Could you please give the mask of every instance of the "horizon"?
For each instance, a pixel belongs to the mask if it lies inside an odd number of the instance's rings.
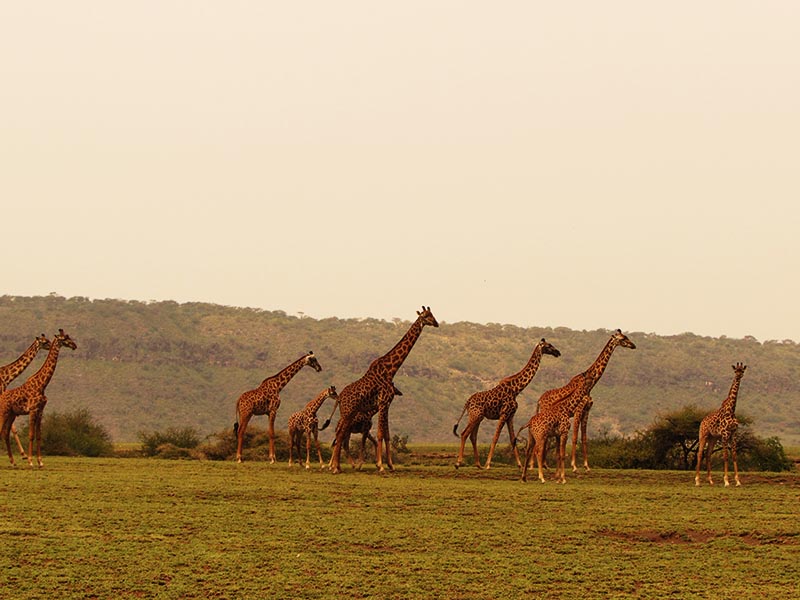
[[[4,92],[0,97],[0,123],[6,227],[0,241],[7,259],[2,289],[13,294],[168,299],[345,318],[411,319],[424,302],[445,322],[506,323],[524,327],[544,322],[579,330],[604,328],[764,340],[800,340],[796,301],[800,294],[800,184],[796,160],[800,123],[800,47],[800,4],[768,0],[758,3],[649,4],[628,0],[582,4],[425,2],[413,0],[400,4],[344,3],[219,3],[208,0],[127,4],[45,1],[9,4],[2,10],[9,29],[0,39]]]

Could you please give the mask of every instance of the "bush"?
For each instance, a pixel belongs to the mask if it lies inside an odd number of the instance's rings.
[[[103,426],[94,421],[89,411],[83,407],[74,411],[61,413],[55,412],[43,415],[42,430],[42,449],[51,455],[72,456],[86,456],[90,457],[109,456],[113,454],[113,446],[110,435]],[[29,431],[27,424],[19,429],[20,439],[28,439]]]
[[[191,427],[184,428],[169,428],[162,432],[139,432],[138,437],[142,445],[142,453],[146,456],[150,457],[163,455],[162,453],[171,455],[166,457],[175,457],[175,451],[172,449],[179,449],[190,450],[195,448],[200,444],[201,439],[197,431]]]

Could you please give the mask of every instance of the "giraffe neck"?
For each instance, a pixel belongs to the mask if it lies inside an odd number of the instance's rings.
[[[9,383],[19,375],[32,362],[39,350],[39,343],[37,339],[21,356],[11,363],[0,368],[0,391],[5,390]]]
[[[723,412],[731,414],[735,413],[736,404],[741,378],[739,375],[735,376],[727,398],[723,402],[721,408]]]
[[[422,332],[423,326],[421,318],[418,318],[412,325],[400,341],[386,354],[373,363],[373,367],[388,379],[392,379],[402,365],[408,355]]]
[[[49,383],[54,373],[56,367],[60,349],[60,344],[54,340],[51,346],[45,361],[40,368],[26,383],[36,387],[38,390],[44,390]]]
[[[282,390],[285,386],[304,366],[306,357],[304,356],[289,365],[272,377],[265,379],[262,385],[266,385],[270,383],[276,387],[276,391]]]
[[[617,345],[616,341],[613,337],[607,343],[594,362],[585,373],[585,379],[584,392],[588,394],[601,377],[610,360],[612,353]]]
[[[510,385],[514,393],[518,394],[521,393],[534,377],[538,369],[542,356],[542,348],[541,344],[537,344],[532,354],[524,368],[516,374],[506,378],[506,382]]]
[[[329,395],[328,390],[326,390],[321,393],[313,400],[309,404],[307,408],[310,414],[316,414],[316,413],[328,397]]]

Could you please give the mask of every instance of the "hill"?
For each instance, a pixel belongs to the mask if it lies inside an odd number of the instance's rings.
[[[0,296],[0,365],[15,360],[41,331],[50,336],[61,327],[79,343],[76,352],[63,350],[55,376],[48,389],[48,412],[87,408],[118,442],[136,441],[138,432],[190,426],[207,435],[233,426],[235,399],[309,350],[315,351],[324,371],[302,370],[283,391],[277,426],[284,429],[287,417],[329,384],[341,388],[362,375],[371,361],[389,350],[405,333],[417,307],[409,307],[409,320],[299,318],[282,312],[194,303],[93,300],[52,295],[44,297]],[[589,435],[606,433],[628,435],[649,425],[656,415],[691,403],[708,411],[718,407],[732,383],[732,364],[740,360],[749,366],[739,394],[738,412],[752,416],[757,435],[780,437],[784,444],[800,445],[800,346],[791,340],[760,342],[753,338],[738,339],[702,337],[689,333],[673,336],[626,332],[637,345],[637,350],[618,349],[595,391]],[[524,328],[501,324],[447,323],[446,307],[432,307],[442,326],[426,329],[394,381],[405,395],[394,400],[391,411],[392,432],[407,436],[414,443],[453,442],[452,428],[469,396],[522,369],[537,341],[544,336],[562,352],[561,358],[544,357],[537,375],[521,396],[515,426],[519,429],[535,411],[536,400],[544,390],[561,385],[591,364],[609,337],[607,330],[585,331],[545,327]],[[11,386],[20,385],[43,362],[42,354]],[[480,439],[490,440],[496,421],[482,424]],[[253,424],[264,426],[265,417],[256,417]],[[329,404],[319,414],[327,419]]]

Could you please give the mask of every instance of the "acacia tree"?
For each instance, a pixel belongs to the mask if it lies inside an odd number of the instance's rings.
[[[654,466],[661,468],[678,469],[691,469],[696,464],[698,448],[700,423],[707,413],[690,404],[678,410],[659,416],[651,426],[643,434],[644,440],[651,446]],[[736,435],[738,454],[747,455],[763,443],[748,429],[753,420],[744,415],[736,415],[740,425]],[[719,452],[722,446],[717,444],[712,452]]]

